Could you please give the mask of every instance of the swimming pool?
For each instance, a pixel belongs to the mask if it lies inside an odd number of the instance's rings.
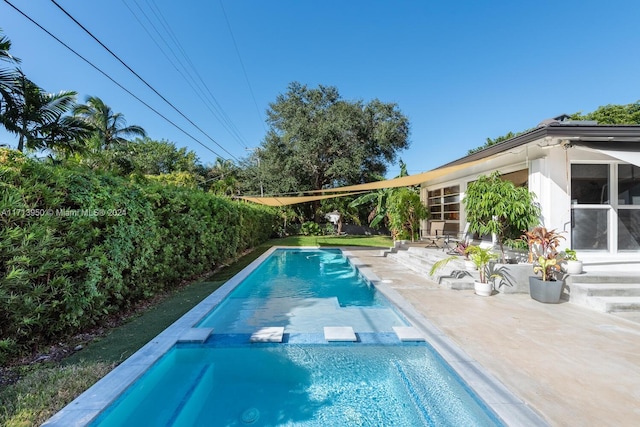
[[[218,332],[247,334],[255,332],[260,327],[283,327],[286,334],[322,333],[325,326],[349,326],[359,333],[393,332],[393,326],[407,326],[407,322],[386,298],[381,295],[339,249],[319,250],[279,249],[274,252],[238,285],[214,310],[198,323],[197,327],[209,327]]]
[[[257,260],[45,424],[49,426],[90,425],[301,425],[499,425],[515,413],[517,420],[537,420],[518,400],[500,390],[487,393],[494,385],[443,344],[443,337],[432,336],[437,349],[449,359],[449,364],[426,342],[401,342],[393,327],[410,325],[407,319],[362,274],[366,267],[357,268],[339,251],[273,249]],[[332,324],[352,327],[358,336],[356,342],[329,342],[323,334],[324,327]],[[252,332],[267,326],[279,326],[284,332],[279,343],[251,343]],[[498,403],[499,417],[466,384],[483,387],[483,396],[489,395],[492,403]],[[451,364],[463,370],[464,382],[452,368]]]

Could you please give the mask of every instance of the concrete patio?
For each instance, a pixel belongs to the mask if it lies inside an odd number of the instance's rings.
[[[454,290],[442,288],[432,280],[380,255],[380,249],[372,250],[355,250],[353,254],[388,286],[397,292],[421,314],[449,337],[496,378],[544,417],[551,426],[640,426],[640,318],[632,316],[626,317],[598,312],[566,302],[548,305],[534,301],[526,294],[499,294],[489,297],[479,297],[470,290]]]

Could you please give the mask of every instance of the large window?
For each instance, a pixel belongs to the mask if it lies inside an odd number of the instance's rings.
[[[573,249],[581,250],[620,251],[640,251],[640,167],[628,164],[571,164],[571,198],[572,208],[571,235]]]
[[[428,191],[428,207],[430,214],[429,220],[446,220],[445,231],[458,231],[459,227],[460,213],[460,187],[456,184],[455,186],[445,187],[430,191]]]

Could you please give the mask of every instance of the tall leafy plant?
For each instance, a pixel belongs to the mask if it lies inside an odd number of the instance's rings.
[[[482,234],[496,234],[504,262],[504,250],[503,243],[506,238],[519,238],[522,232],[539,223],[540,209],[535,202],[535,194],[524,187],[517,187],[510,181],[501,179],[500,171],[496,171],[489,175],[482,175],[474,182],[470,183],[466,191],[463,201],[470,231]]]
[[[429,213],[425,205],[421,202],[419,194],[414,190],[407,188],[400,188],[393,192],[388,201],[388,215],[390,219],[391,232],[394,239],[403,239],[409,237],[412,241],[417,237],[420,226],[420,221],[427,218]]]

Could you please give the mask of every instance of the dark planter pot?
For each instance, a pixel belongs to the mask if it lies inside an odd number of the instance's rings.
[[[558,303],[560,300],[563,284],[563,280],[550,281],[546,281],[534,276],[529,276],[529,285],[530,295],[533,299],[543,303]]]

